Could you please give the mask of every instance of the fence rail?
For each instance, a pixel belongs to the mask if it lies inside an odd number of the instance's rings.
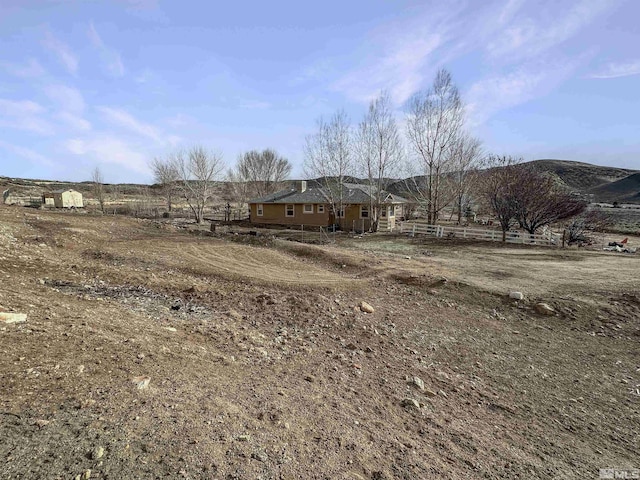
[[[498,230],[487,230],[470,227],[461,227],[437,225],[430,225],[425,222],[415,221],[398,222],[396,230],[402,233],[408,233],[413,236],[416,234],[423,234],[430,235],[442,238],[456,238],[473,239],[489,241],[502,241],[502,232]],[[543,234],[536,234],[532,235],[527,232],[506,232],[506,242],[514,244],[523,244],[545,246],[560,246],[561,240],[551,233]]]

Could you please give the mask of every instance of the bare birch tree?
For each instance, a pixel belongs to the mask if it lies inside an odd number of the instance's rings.
[[[100,168],[96,166],[92,173],[92,186],[93,194],[95,198],[98,202],[100,207],[101,212],[103,212],[104,214],[105,200],[104,177]]]
[[[402,140],[392,111],[390,98],[387,92],[382,92],[375,100],[371,101],[368,111],[363,120],[359,125],[356,133],[355,146],[356,158],[359,174],[364,176],[368,179],[369,189],[371,196],[369,211],[372,231],[377,231],[381,204],[383,200],[382,195],[385,178],[394,173],[399,166],[402,158],[403,148]]]
[[[214,191],[215,182],[224,170],[224,165],[221,153],[211,152],[199,146],[194,146],[187,152],[178,152],[172,155],[171,163],[178,173],[180,190],[193,213],[197,223],[203,223],[205,208]]]
[[[328,196],[328,200],[339,225],[343,226],[344,211],[346,207],[344,199],[344,186],[345,178],[351,171],[353,162],[352,147],[352,137],[349,119],[344,111],[340,110],[334,114],[328,122],[321,118],[317,121],[317,133],[306,136],[304,169],[307,177],[318,177]]]
[[[176,189],[176,185],[180,178],[176,165],[172,162],[171,158],[166,159],[156,158],[151,161],[150,166],[153,174],[154,182],[160,186],[163,195],[165,199],[168,211],[172,212],[173,200]]]
[[[439,213],[453,198],[443,198],[447,192],[443,185],[444,174],[451,170],[451,148],[459,136],[463,123],[463,108],[458,89],[453,83],[450,73],[441,69],[437,74],[432,86],[427,90],[418,93],[410,99],[406,118],[408,139],[416,161],[415,168],[409,168],[421,175],[413,176],[408,180],[407,189],[426,210],[428,223],[436,223]]]
[[[478,171],[482,164],[482,159],[481,140],[470,136],[466,133],[461,133],[451,145],[450,157],[451,161],[451,172],[448,176],[450,187],[453,192],[458,223],[461,222],[463,214],[471,206],[471,194],[479,177]]]

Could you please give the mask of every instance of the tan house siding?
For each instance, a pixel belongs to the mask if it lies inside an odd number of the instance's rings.
[[[324,213],[318,213],[318,204],[313,204],[313,213],[303,213],[304,204],[293,204],[294,208],[294,217],[286,216],[286,208],[287,204],[282,203],[274,204],[262,204],[263,212],[262,216],[257,216],[258,204],[250,204],[250,222],[257,223],[291,225],[302,225],[325,226],[329,225],[329,209],[328,205],[324,205]]]

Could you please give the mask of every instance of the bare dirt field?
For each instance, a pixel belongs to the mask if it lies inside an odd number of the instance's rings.
[[[232,238],[193,235],[158,222],[0,207],[0,311],[27,314],[26,322],[0,324],[0,479],[137,479],[170,478],[205,479],[262,479],[597,478],[600,467],[640,468],[640,255],[519,247],[381,235],[345,239],[334,245],[318,246],[258,238],[251,244]],[[556,312],[548,316],[535,313],[534,305],[543,300]],[[353,308],[363,300],[375,307],[371,314]],[[525,293],[520,302],[506,298],[511,289]]]

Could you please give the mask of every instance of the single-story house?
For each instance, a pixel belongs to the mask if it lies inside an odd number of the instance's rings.
[[[63,208],[83,208],[83,197],[81,193],[72,189],[61,189],[50,192],[43,193],[42,198],[43,204],[48,207]]]
[[[333,195],[334,201],[326,188],[318,186],[308,187],[306,181],[297,181],[293,187],[259,198],[249,200],[250,216],[250,222],[257,224],[326,226],[337,224],[344,229],[353,229],[357,231],[364,231],[369,230],[372,216],[370,210],[375,186],[347,183],[342,184],[342,210],[335,200],[340,194]],[[394,228],[396,218],[403,215],[403,207],[408,201],[402,197],[383,191],[381,197],[383,199],[379,208],[379,231],[389,231]]]

